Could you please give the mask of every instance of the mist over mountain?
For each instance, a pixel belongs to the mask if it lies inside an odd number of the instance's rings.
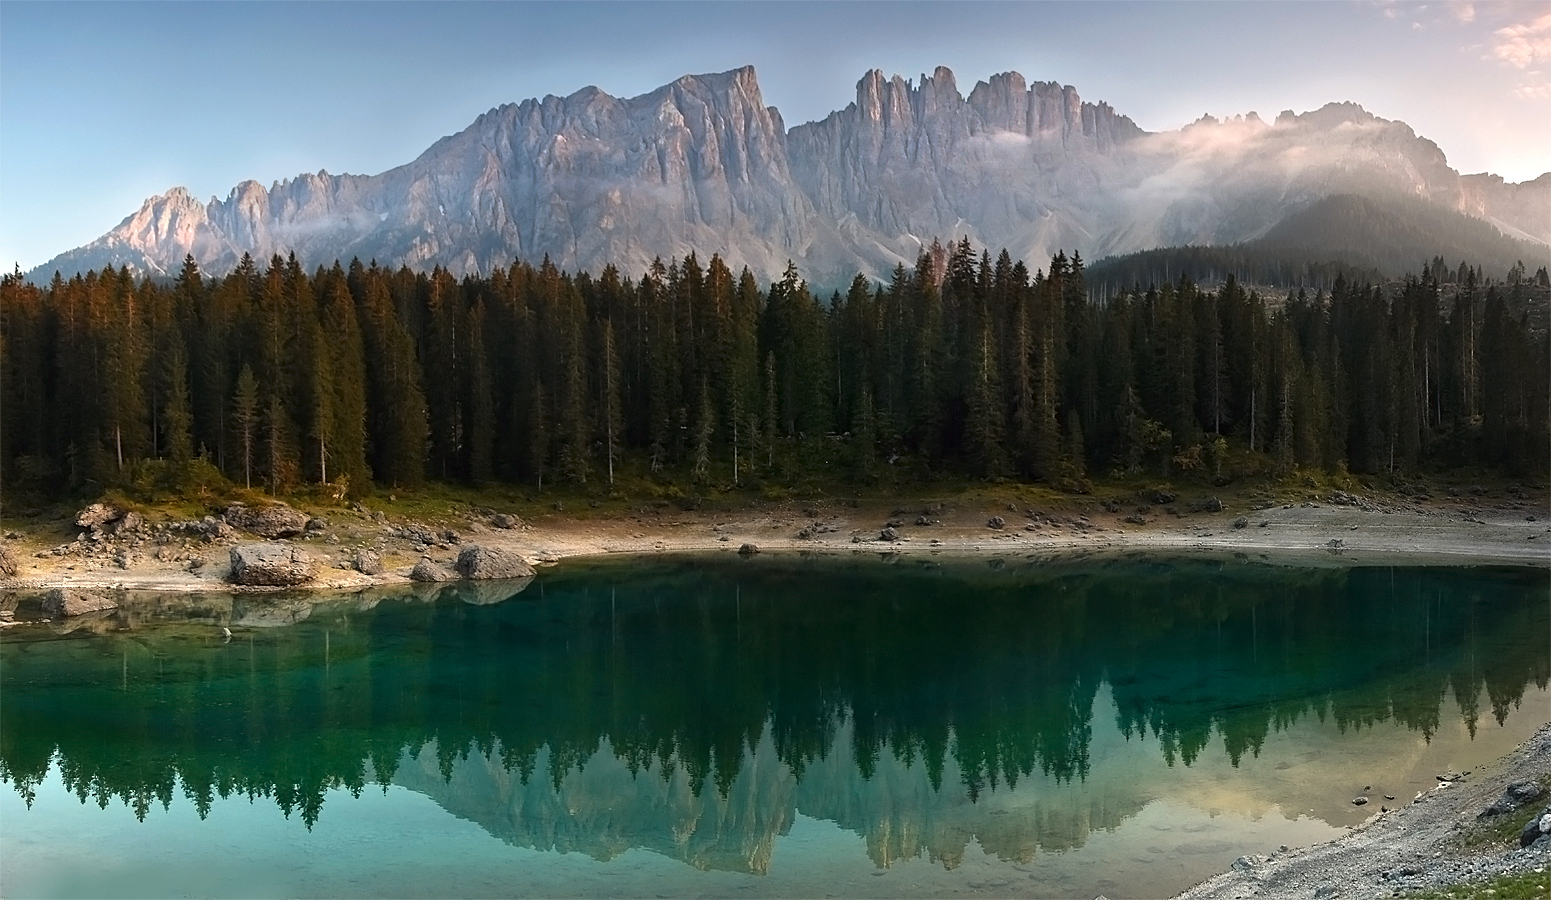
[[[1207,116],[1178,131],[1148,133],[1106,104],[1084,102],[1073,88],[1002,72],[962,93],[952,72],[942,67],[913,81],[871,70],[858,83],[855,101],[821,120],[787,128],[778,110],[765,104],[752,66],[718,74],[686,76],[642,96],[619,100],[594,87],[495,108],[402,166],[374,176],[307,174],[266,187],[250,180],[203,204],[180,187],[154,197],[103,237],[39,266],[34,277],[123,265],[148,274],[171,274],[189,253],[210,273],[227,272],[246,251],[259,259],[293,251],[306,267],[357,257],[386,265],[474,274],[547,255],[561,268],[641,272],[657,257],[720,253],[734,270],[746,265],[763,280],[778,276],[790,259],[815,284],[843,283],[858,271],[880,278],[934,241],[963,237],[1038,264],[1060,249],[1076,250],[1089,260],[1171,246],[1236,244],[1262,240],[1315,253],[1332,241],[1361,265],[1413,268],[1431,256],[1510,258],[1528,248],[1544,257],[1551,234],[1551,173],[1517,185],[1491,175],[1462,175],[1449,167],[1443,151],[1402,122],[1378,118],[1354,103],[1335,103],[1300,115],[1286,110],[1269,123],[1253,113],[1221,120]],[[1287,240],[1332,219],[1342,224],[1339,238]],[[1324,201],[1334,196],[1355,197],[1336,215]],[[1403,224],[1418,209],[1430,211],[1423,226]]]

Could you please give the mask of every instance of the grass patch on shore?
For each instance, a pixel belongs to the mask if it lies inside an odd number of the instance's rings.
[[[1547,872],[1544,866],[1537,870],[1526,873],[1502,876],[1476,883],[1457,885],[1404,895],[1413,900],[1543,900],[1551,895],[1551,873]]]

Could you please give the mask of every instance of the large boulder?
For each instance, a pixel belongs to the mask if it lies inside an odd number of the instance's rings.
[[[19,570],[17,557],[9,546],[0,544],[0,576],[9,577],[13,577],[17,575]]]
[[[113,535],[132,535],[141,529],[145,524],[142,516],[136,512],[130,511],[125,513],[115,521],[109,524],[108,529]]]
[[[357,551],[353,563],[354,568],[360,573],[371,576],[375,576],[383,574],[385,567],[380,555],[375,551],[363,548]]]
[[[111,599],[64,588],[54,588],[45,595],[41,605],[44,613],[53,616],[73,617],[96,611],[115,609],[118,604]]]
[[[306,529],[309,519],[307,515],[282,503],[277,503],[260,507],[249,507],[243,504],[235,504],[227,509],[224,514],[225,521],[232,526],[266,538],[278,538],[299,535]]]
[[[240,544],[230,550],[231,580],[239,585],[288,587],[302,585],[312,580],[315,575],[315,563],[301,548],[275,543]]]
[[[455,577],[449,570],[428,558],[422,558],[413,568],[409,576],[412,581],[431,583],[450,581]]]
[[[125,511],[111,504],[101,503],[93,503],[78,512],[75,522],[77,526],[94,529],[103,529],[110,523],[118,520],[124,516]]]
[[[1520,835],[1520,847],[1528,847],[1540,840],[1543,836],[1551,834],[1551,806],[1547,806],[1541,815],[1530,819],[1523,828]]]
[[[455,567],[458,573],[469,579],[499,579],[532,577],[535,573],[532,567],[518,554],[504,549],[483,547],[479,545],[466,545],[459,555]]]

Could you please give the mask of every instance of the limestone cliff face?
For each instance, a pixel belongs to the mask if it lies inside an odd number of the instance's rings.
[[[946,67],[913,81],[871,70],[858,82],[855,102],[819,121],[787,129],[778,111],[765,105],[752,67],[719,74],[687,76],[642,96],[619,100],[595,88],[491,109],[461,133],[441,139],[410,164],[371,177],[320,172],[265,187],[250,180],[202,205],[180,187],[151,199],[109,233],[38,268],[38,276],[123,264],[150,274],[174,274],[188,253],[212,274],[227,271],[248,251],[259,262],[294,251],[306,267],[354,258],[420,269],[441,266],[460,276],[549,255],[561,268],[598,270],[611,262],[629,275],[643,271],[657,257],[720,253],[735,270],[747,264],[762,279],[778,277],[789,259],[819,283],[842,283],[857,271],[884,278],[896,263],[912,264],[923,246],[964,236],[1037,264],[1061,248],[1094,258],[1170,244],[1253,240],[1289,214],[1333,193],[1403,193],[1486,219],[1513,235],[1551,242],[1551,175],[1515,186],[1491,175],[1459,176],[1433,142],[1347,102],[1266,122],[1254,114],[1225,120],[1206,117],[1178,131],[1148,134],[1104,103],[1084,102],[1073,88],[1000,73],[962,93]]]
[[[961,95],[952,72],[941,67],[917,84],[873,70],[857,84],[856,102],[818,122],[795,127],[788,136],[793,172],[821,215],[839,226],[854,256],[865,258],[874,274],[898,262],[912,263],[924,244],[966,235],[979,244],[1008,248],[1015,256],[1038,259],[1061,247],[1093,247],[1094,229],[1123,215],[1111,202],[1112,189],[1123,181],[1128,157],[1120,150],[1145,132],[1104,104],[1082,103],[1074,89],[1051,83],[1028,85],[1016,71],[997,75]]]
[[[1509,183],[1499,176],[1484,173],[1460,177],[1460,189],[1455,206],[1460,211],[1492,222],[1509,234],[1526,239],[1544,241],[1551,237],[1551,171],[1533,180],[1520,183]],[[1525,260],[1526,265],[1532,265],[1531,260]]]

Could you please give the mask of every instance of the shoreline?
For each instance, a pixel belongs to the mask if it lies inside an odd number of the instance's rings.
[[[1305,502],[1207,512],[1156,511],[1144,514],[1085,499],[1052,509],[993,502],[893,504],[844,502],[751,504],[741,509],[684,512],[661,503],[620,514],[571,516],[549,512],[506,529],[491,524],[491,516],[470,511],[426,525],[408,520],[393,522],[379,512],[329,510],[327,524],[284,542],[304,549],[319,564],[314,582],[285,590],[331,592],[410,583],[409,573],[423,557],[449,568],[462,546],[474,544],[516,552],[536,568],[576,558],[668,553],[735,552],[748,543],[762,551],[869,552],[908,555],[1075,555],[1143,553],[1211,555],[1295,565],[1509,565],[1551,568],[1551,513],[1540,499],[1489,506],[1358,501],[1361,505]],[[274,590],[230,584],[229,548],[264,538],[238,534],[211,541],[144,528],[141,535],[51,546],[44,533],[11,533],[5,543],[18,563],[17,576],[0,579],[0,593],[12,595],[60,587],[91,591],[242,592]],[[361,549],[381,556],[382,574],[362,575],[352,562]],[[882,536],[891,522],[894,540]]]
[[[1551,862],[1551,847],[1520,847],[1516,837],[1509,842],[1484,840],[1480,835],[1494,824],[1508,819],[1519,825],[1551,802],[1551,791],[1485,823],[1477,816],[1502,796],[1509,784],[1528,782],[1551,784],[1551,725],[1542,725],[1529,739],[1489,767],[1451,782],[1439,777],[1439,785],[1396,808],[1376,813],[1344,835],[1322,843],[1238,859],[1230,868],[1176,895],[1175,900],[1234,900],[1251,896],[1268,900],[1308,898],[1388,897],[1484,882],[1499,876],[1544,873]]]

